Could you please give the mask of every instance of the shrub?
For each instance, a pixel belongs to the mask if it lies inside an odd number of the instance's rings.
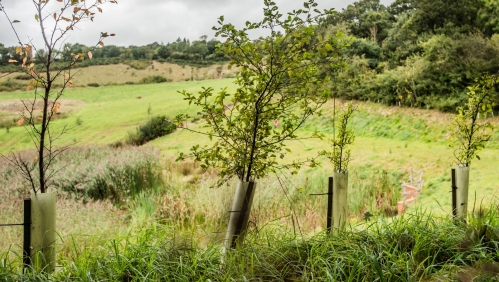
[[[0,119],[0,128],[6,128],[8,133],[8,130],[12,127],[18,126],[17,125],[17,120],[14,118],[3,117],[3,119]]]
[[[97,83],[88,83],[87,86],[92,87],[98,87],[101,86]]]
[[[127,60],[129,61],[125,61],[125,64],[129,65],[131,68],[139,70],[143,70],[147,68],[152,62],[151,61],[141,60]]]
[[[6,81],[0,82],[0,91],[12,91],[20,89],[23,89],[23,85],[9,78]]]
[[[25,74],[21,74],[16,76],[15,75],[15,79],[20,80],[29,80],[33,78],[29,75]]]
[[[236,77],[235,74],[229,73],[226,73],[222,74],[222,77],[225,78],[234,78]]]
[[[139,82],[139,83],[143,84],[160,83],[161,83],[169,81],[168,79],[162,76],[158,75],[153,75],[155,76],[150,76],[142,78]]]
[[[159,116],[157,117],[152,117],[145,125],[139,126],[135,132],[129,133],[126,142],[128,144],[136,145],[137,146],[142,145],[149,141],[168,134],[172,133],[176,129],[176,125],[172,121],[168,119],[164,116]]]

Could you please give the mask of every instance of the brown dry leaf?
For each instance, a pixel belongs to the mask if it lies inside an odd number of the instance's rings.
[[[22,118],[17,121],[17,125],[20,126],[23,124],[24,120],[24,118]]]
[[[70,76],[69,73],[66,73],[65,76],[65,80],[69,80]]]
[[[91,58],[93,57],[91,51],[88,51],[87,56],[88,54],[89,59],[93,59]]]
[[[15,63],[19,61],[13,59],[9,59],[8,62],[11,63]]]
[[[57,14],[55,12],[53,15],[54,20],[56,20]]]
[[[101,13],[102,13],[102,9],[99,7],[97,7],[98,11]]]
[[[61,105],[60,101],[59,103],[58,101],[53,107],[52,111],[55,113],[57,113],[57,112],[59,109]]]
[[[72,81],[70,79],[68,82],[69,87],[72,87],[70,88],[74,87],[74,85]]]
[[[105,44],[101,41],[99,41],[98,44],[103,47],[104,45]]]

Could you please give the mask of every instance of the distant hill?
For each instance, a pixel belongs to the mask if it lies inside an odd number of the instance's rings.
[[[198,67],[187,65],[182,65],[164,62],[139,60],[129,61],[127,65],[123,63],[104,65],[97,65],[74,69],[78,72],[73,81],[76,87],[94,87],[110,85],[133,84],[144,84],[162,82],[195,81],[209,79],[227,78],[234,77],[235,73],[234,69],[228,71],[227,64],[222,62],[202,67]],[[28,83],[29,76],[20,72],[16,72],[9,74],[0,72],[0,91],[8,91],[21,90],[25,89]]]

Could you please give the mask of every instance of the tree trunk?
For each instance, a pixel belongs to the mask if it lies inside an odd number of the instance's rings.
[[[237,186],[233,203],[232,208],[230,212],[230,218],[225,240],[225,248],[226,250],[235,248],[242,245],[246,234],[249,217],[253,200],[254,192],[256,184],[255,182],[248,182],[239,180]]]

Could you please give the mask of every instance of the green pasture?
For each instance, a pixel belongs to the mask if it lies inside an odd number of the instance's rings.
[[[211,87],[216,89],[231,85],[231,79],[213,80],[190,82],[167,83],[143,85],[125,85],[94,88],[87,88],[69,89],[64,92],[62,99],[79,100],[85,104],[73,112],[69,113],[69,117],[57,120],[53,123],[54,131],[60,130],[66,124],[71,131],[61,137],[59,144],[108,144],[124,139],[129,131],[134,130],[139,125],[146,122],[149,117],[148,112],[150,106],[151,115],[166,115],[170,117],[186,112],[192,115],[196,115],[196,109],[190,108],[177,91],[185,89],[189,91],[198,91],[202,86]],[[0,152],[6,153],[15,150],[31,148],[32,143],[24,127],[12,127],[9,131],[5,130],[0,131]],[[0,100],[19,101],[19,99],[26,99],[34,97],[32,92],[13,92],[0,94]],[[61,112],[66,113],[63,106]]]
[[[448,146],[448,138],[450,130],[451,115],[438,112],[386,106],[370,103],[361,103],[359,110],[354,116],[352,125],[355,129],[357,137],[352,148],[352,169],[397,171],[404,175],[400,181],[407,180],[409,168],[424,171],[425,184],[421,195],[415,207],[423,207],[437,213],[447,213],[450,209],[450,170],[453,165],[453,152]],[[235,89],[231,79],[212,80],[141,85],[125,85],[94,88],[69,89],[64,92],[63,99],[76,100],[83,102],[80,107],[70,112],[65,112],[67,117],[56,120],[53,124],[55,130],[67,125],[70,131],[59,139],[59,145],[75,144],[80,145],[96,144],[100,145],[114,143],[125,139],[128,133],[147,121],[150,116],[161,115],[172,117],[181,113],[188,113],[192,118],[187,123],[187,127],[194,130],[203,130],[203,122],[196,119],[197,109],[186,102],[178,91],[185,89],[190,92],[196,92],[205,87]],[[488,202],[496,197],[499,192],[496,166],[499,149],[499,135],[496,134],[488,147],[480,154],[481,160],[475,160],[472,164],[470,190],[471,202]],[[316,116],[309,120],[300,134],[305,137],[316,131],[327,134],[324,140],[312,139],[290,142],[288,146],[293,152],[282,161],[314,156],[321,150],[330,148],[326,140],[333,135],[333,104],[330,100],[324,107],[323,116]],[[176,157],[181,152],[187,153],[190,147],[197,144],[208,144],[208,139],[202,135],[180,129],[171,134],[148,143],[158,148],[164,157]],[[24,126],[0,130],[0,152],[7,153],[12,151],[34,148]],[[0,94],[0,101],[13,101],[32,97],[32,92],[13,92]],[[331,166],[325,162],[322,168],[303,169],[301,173],[314,178],[318,171],[331,171]],[[336,112],[340,109],[344,102],[336,101]],[[498,119],[493,117],[492,122],[498,124]]]

